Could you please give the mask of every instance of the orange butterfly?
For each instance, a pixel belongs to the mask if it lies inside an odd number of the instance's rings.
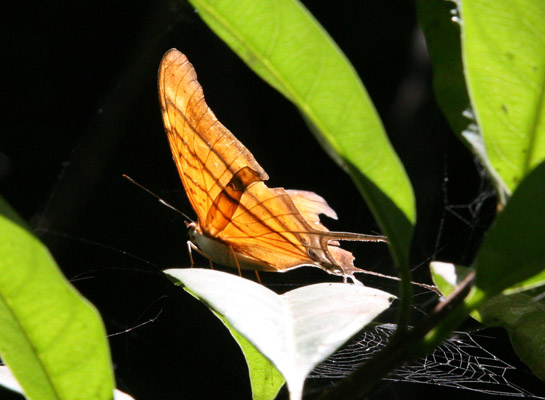
[[[190,238],[189,247],[204,255],[211,261],[240,269],[283,272],[303,266],[312,266],[320,268],[331,274],[347,277],[358,283],[353,274],[361,270],[353,265],[354,255],[339,247],[339,240],[386,242],[386,237],[342,232],[331,232],[319,222],[319,213],[336,219],[336,215],[323,198],[312,192],[267,187],[264,182],[269,177],[252,155],[215,116],[205,102],[202,87],[198,82],[195,70],[185,55],[175,49],[170,49],[164,56],[161,62],[158,79],[159,95],[165,128],[176,165],[187,195],[198,217],[198,222],[187,223]]]

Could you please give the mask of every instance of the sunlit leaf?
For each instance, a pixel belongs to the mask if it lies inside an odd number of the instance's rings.
[[[9,369],[5,366],[0,366],[0,385],[6,388],[18,393],[23,394],[23,390]],[[135,400],[131,396],[115,388],[113,395],[113,400]]]
[[[489,160],[506,187],[511,191],[515,190],[525,176],[545,158],[545,3],[541,0],[492,1],[482,0],[460,0],[459,5],[462,21],[462,44],[467,83],[472,104]]]
[[[326,283],[307,286],[279,295],[261,285],[234,275],[217,271],[192,268],[194,269],[166,269],[165,273],[181,283],[184,288],[221,316],[276,366],[286,380],[292,399],[301,399],[304,380],[315,366],[326,358],[389,306],[393,296],[388,293],[359,285],[336,283]]]
[[[9,367],[23,388],[27,398],[39,400],[56,399],[111,399],[113,391],[113,379],[108,346],[104,327],[96,310],[65,280],[47,249],[30,233],[20,225],[20,220],[6,203],[0,198],[0,356]]]
[[[439,262],[430,262],[430,269],[432,277],[434,283],[444,296],[449,296],[464,279],[470,271],[470,268],[456,265],[451,263]]]

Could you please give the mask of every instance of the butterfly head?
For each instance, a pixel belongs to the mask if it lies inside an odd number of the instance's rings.
[[[191,222],[185,221],[185,224],[188,230],[188,233],[191,241],[194,241],[196,235],[200,233],[201,233],[201,231],[200,227],[197,222]]]

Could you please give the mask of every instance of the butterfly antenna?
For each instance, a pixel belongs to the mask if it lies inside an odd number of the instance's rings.
[[[173,210],[181,215],[190,222],[194,222],[193,220],[184,213],[176,208],[174,206],[167,202],[156,194],[137,182],[126,174],[122,174],[122,177],[126,179],[138,187],[154,197],[162,204]]]

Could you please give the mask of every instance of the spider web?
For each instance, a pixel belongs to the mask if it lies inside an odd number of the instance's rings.
[[[422,358],[408,362],[385,377],[386,381],[434,385],[446,388],[470,390],[479,393],[497,396],[545,399],[544,392],[538,389],[542,395],[537,395],[529,391],[529,387],[543,387],[540,381],[532,375],[524,372],[493,354],[477,341],[477,335],[464,332],[454,332],[452,337],[446,340],[431,353]],[[472,248],[471,242],[480,242],[479,238],[490,224],[495,206],[495,192],[484,169],[477,160],[473,158],[478,180],[475,196],[468,202],[451,202],[448,197],[449,175],[445,166],[443,193],[444,208],[435,245],[434,259],[453,243],[442,244],[448,225],[455,223],[461,224],[463,233],[458,250],[461,259],[471,259],[476,248]],[[347,377],[385,346],[396,329],[396,324],[380,324],[368,329],[316,368],[309,377],[316,379],[339,379]],[[426,312],[415,305],[422,313]]]
[[[456,336],[445,341],[430,354],[420,359],[408,363],[392,372],[384,379],[389,381],[435,385],[444,387],[469,390],[494,395],[541,399],[545,398],[534,394],[513,383],[509,379],[509,372],[516,372],[517,368],[500,359],[480,345],[470,334],[462,332],[456,332]],[[348,376],[386,345],[397,327],[393,324],[381,324],[367,331],[317,367],[308,378],[339,379]]]

